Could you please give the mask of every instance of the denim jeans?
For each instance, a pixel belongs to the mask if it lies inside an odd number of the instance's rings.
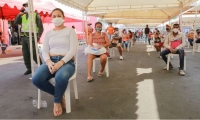
[[[176,53],[177,54],[179,54],[180,63],[180,67],[179,70],[183,70],[184,66],[184,50],[182,49],[178,49]],[[172,52],[169,50],[163,50],[160,54],[160,55],[166,64],[167,64],[167,59],[166,55],[167,55]],[[171,63],[170,64],[171,66]]]
[[[122,46],[124,49],[125,47],[128,48],[129,41],[123,41]]]
[[[193,40],[192,39],[188,39],[189,42],[192,47],[193,45]]]
[[[70,61],[64,64],[56,73],[52,74],[50,72],[46,63],[43,63],[35,72],[32,78],[32,81],[34,85],[45,92],[46,92],[54,96],[54,103],[60,103],[67,87],[69,79],[71,78],[75,71],[75,66],[73,61],[71,59]],[[54,56],[49,58],[55,63],[59,61],[64,57],[62,56]],[[53,77],[55,77],[55,86],[54,86],[48,81]]]
[[[145,34],[145,44],[147,42],[148,38],[148,34]]]

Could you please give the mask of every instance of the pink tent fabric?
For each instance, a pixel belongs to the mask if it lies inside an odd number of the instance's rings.
[[[4,20],[0,19],[0,30],[3,34],[2,35],[3,40],[4,38],[4,43],[9,45],[9,40],[8,27],[8,20]]]

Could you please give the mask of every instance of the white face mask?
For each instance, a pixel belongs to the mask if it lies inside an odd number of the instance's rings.
[[[174,33],[178,33],[179,30],[176,28],[174,28],[173,31]]]
[[[25,7],[25,11],[23,11],[28,13],[29,10],[28,7]]]
[[[57,17],[52,19],[52,24],[53,22],[55,26],[61,26],[65,20],[64,19],[60,17]]]

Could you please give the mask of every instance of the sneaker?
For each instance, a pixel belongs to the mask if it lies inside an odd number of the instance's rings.
[[[31,70],[27,70],[24,74],[25,75],[31,74]]]
[[[169,70],[173,69],[173,66],[171,66],[173,65],[169,66]],[[163,70],[167,70],[167,67],[164,67]]]
[[[120,56],[120,60],[123,60],[123,56]]]
[[[185,72],[183,70],[179,70],[179,75],[181,76],[185,76]]]

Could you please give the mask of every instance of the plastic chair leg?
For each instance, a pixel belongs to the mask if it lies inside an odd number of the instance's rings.
[[[65,92],[66,108],[66,113],[70,113],[71,111],[71,107],[70,94],[70,85],[69,83]]]

